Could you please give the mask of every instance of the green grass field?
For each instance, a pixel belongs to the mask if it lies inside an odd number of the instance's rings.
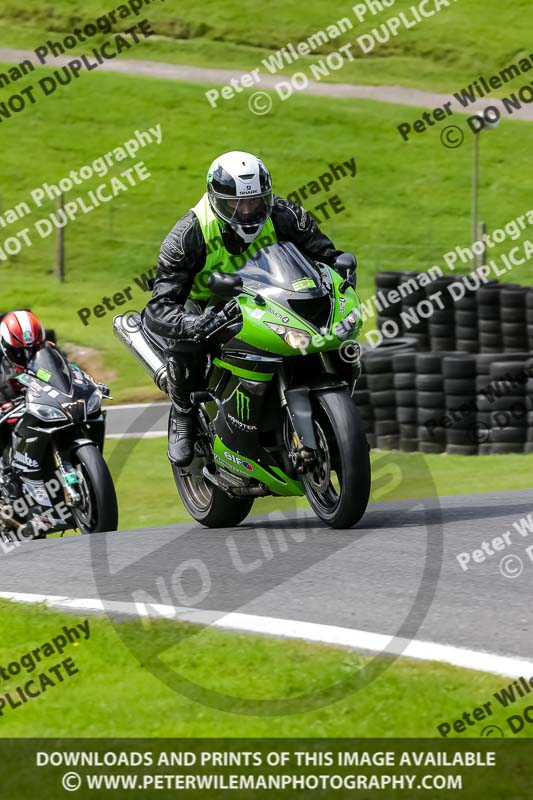
[[[435,663],[426,664],[400,659],[357,692],[357,672],[367,664],[366,679],[384,664],[369,665],[369,659],[350,651],[313,644],[221,632],[211,628],[197,629],[162,621],[151,623],[144,631],[129,622],[126,635],[142,663],[128,650],[110,622],[105,618],[89,617],[90,638],[68,646],[62,656],[50,657],[37,666],[37,673],[70,656],[78,672],[15,710],[6,705],[0,718],[0,736],[67,737],[82,735],[86,737],[170,737],[174,736],[251,737],[438,737],[436,726],[446,721],[452,721],[481,704],[511,681],[502,677],[459,669]],[[208,704],[191,700],[160,682],[151,671],[159,668],[154,656],[158,653],[166,666],[195,685],[241,699],[270,701],[294,700],[351,680],[353,685],[333,703],[317,709],[289,715],[266,716],[221,711]],[[0,665],[5,665],[61,633],[62,625],[72,626],[86,619],[78,615],[60,613],[36,606],[26,606],[0,601]],[[2,685],[1,696],[32,676],[24,673]],[[504,726],[509,711],[502,708],[489,721]],[[479,735],[482,725],[470,728],[462,737]],[[513,705],[513,714],[526,704],[526,700]],[[184,633],[194,633],[177,644]]]
[[[148,18],[157,37],[129,51],[127,57],[247,71],[258,67],[267,74],[260,61],[290,42],[295,45],[347,16],[354,27],[283,70],[286,75],[302,69],[308,73],[309,65],[346,43],[352,43],[354,60],[346,62],[342,69],[329,75],[326,81],[377,85],[388,84],[452,92],[474,80],[481,74],[489,74],[502,68],[515,59],[532,52],[523,21],[529,12],[528,0],[515,0],[511,6],[492,0],[471,0],[467,3],[450,1],[449,7],[409,29],[401,27],[397,36],[384,43],[378,43],[372,52],[364,55],[356,42],[356,38],[403,11],[411,22],[415,19],[410,10],[413,0],[397,0],[393,7],[375,15],[368,13],[362,22],[353,12],[351,3],[324,4],[317,0],[306,3],[305,14],[295,13],[294,6],[275,0],[258,18],[256,4],[250,0],[220,4],[212,0],[187,6],[168,0],[163,4],[157,1],[145,7],[138,19]],[[77,24],[88,22],[112,10],[104,0],[58,0],[52,7],[44,0],[33,0],[30,11],[18,0],[7,0],[0,11],[0,44],[5,47],[36,48],[50,39],[64,38]],[[102,35],[90,40],[91,46],[110,37]],[[134,18],[128,18],[114,30],[128,27]],[[85,52],[82,44],[75,52]]]

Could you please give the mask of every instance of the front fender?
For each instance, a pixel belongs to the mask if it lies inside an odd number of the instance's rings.
[[[314,385],[297,387],[285,390],[284,394],[287,404],[292,424],[294,429],[297,434],[300,441],[304,447],[314,450],[317,448],[316,438],[312,421],[312,410],[311,397],[313,393],[318,393],[323,391],[344,390],[348,388],[346,383],[342,381],[335,381],[319,380]]]

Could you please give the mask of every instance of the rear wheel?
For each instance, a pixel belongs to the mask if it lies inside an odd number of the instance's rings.
[[[346,391],[325,391],[314,396],[313,418],[318,449],[316,466],[301,477],[302,484],[310,504],[317,516],[333,528],[350,528],[359,522],[365,513],[369,500],[371,481],[370,454],[363,424],[355,405]]]
[[[199,523],[212,528],[232,527],[236,526],[246,518],[250,512],[254,502],[254,498],[231,498],[203,477],[200,469],[195,469],[194,461],[190,468],[173,467],[174,476],[179,495],[188,513]]]
[[[94,445],[84,445],[74,452],[72,462],[78,478],[78,483],[76,487],[81,496],[81,502],[71,510],[75,522],[82,534],[89,534],[101,532],[116,531],[118,527],[118,504],[114,484],[108,468],[99,449]]]

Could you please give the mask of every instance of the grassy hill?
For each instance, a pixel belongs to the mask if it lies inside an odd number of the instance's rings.
[[[84,327],[77,313],[81,307],[92,307],[129,285],[134,287],[131,307],[142,307],[148,298],[134,283],[134,278],[156,263],[160,243],[177,218],[193,205],[204,190],[205,171],[215,154],[231,149],[247,149],[260,154],[272,170],[276,191],[282,195],[296,190],[329,169],[328,165],[355,157],[358,171],[355,181],[346,176],[305,204],[310,210],[336,192],[346,209],[321,224],[339,247],[356,250],[360,261],[359,280],[363,298],[373,290],[373,272],[385,268],[423,268],[442,263],[442,255],[459,244],[467,246],[470,230],[472,136],[456,151],[441,146],[437,128],[404,144],[395,128],[407,115],[404,107],[367,101],[336,100],[334,110],[329,99],[297,95],[260,118],[249,112],[246,93],[238,105],[227,104],[214,113],[205,101],[202,85],[93,72],[84,75],[0,126],[0,146],[4,155],[0,200],[3,212],[28,198],[30,192],[44,182],[53,183],[123,143],[136,131],[162,124],[163,144],[148,146],[139,153],[152,177],[66,227],[67,280],[62,286],[54,279],[55,234],[44,240],[35,235],[33,245],[0,265],[3,308],[30,305],[69,342],[97,349],[112,374],[115,398],[139,398],[155,393],[139,368],[110,334],[112,313]],[[516,178],[526,170],[533,140],[533,124],[506,120],[482,141],[481,199],[480,214],[491,230],[525,212],[530,206],[528,181]],[[22,220],[0,231],[0,241],[55,211],[55,203],[48,201]],[[110,176],[89,181],[67,195],[67,202],[110,180]],[[528,263],[513,272],[514,280],[531,281],[531,267]],[[129,159],[111,169],[113,177],[135,162]]]
[[[260,60],[290,42],[295,45],[346,16],[355,24],[353,28],[286,69],[289,74],[316,61],[326,53],[335,50],[403,11],[412,24],[414,0],[397,0],[393,6],[374,16],[368,13],[362,22],[352,12],[352,3],[324,3],[319,0],[308,0],[303,15],[290,3],[274,0],[258,16],[256,3],[251,0],[232,0],[222,5],[215,0],[207,0],[200,4],[183,4],[173,0],[155,1],[144,8],[138,19],[148,18],[157,37],[130,51],[128,57],[167,61],[176,63],[247,70],[262,66]],[[333,72],[327,80],[368,84],[390,84],[453,91],[483,74],[501,68],[514,58],[531,53],[527,27],[523,23],[530,12],[529,0],[516,0],[510,5],[494,0],[450,0],[449,7],[409,29],[400,28],[400,33],[365,56],[357,45],[353,50],[355,60],[338,72]],[[103,0],[58,0],[53,5],[47,0],[32,0],[31,9],[19,0],[5,0],[0,11],[0,46],[35,48],[54,35],[66,35],[81,21],[85,22],[111,11],[111,6]],[[122,27],[128,27],[131,19],[122,22]]]

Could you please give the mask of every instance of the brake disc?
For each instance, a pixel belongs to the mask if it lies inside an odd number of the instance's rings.
[[[318,493],[324,493],[327,489],[330,483],[331,465],[329,450],[326,438],[320,425],[315,421],[315,428],[317,443],[317,453],[316,462],[314,468],[305,474],[305,480],[312,489]]]

